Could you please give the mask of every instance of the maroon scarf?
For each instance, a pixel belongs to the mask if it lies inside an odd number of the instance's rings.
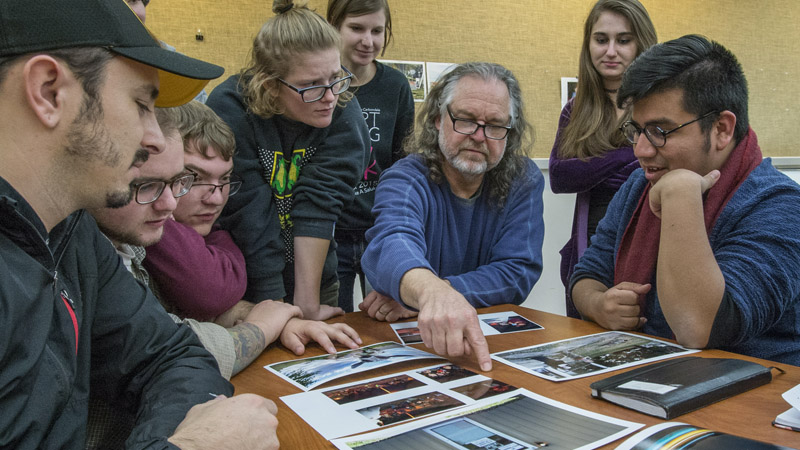
[[[615,268],[614,285],[625,281],[644,284],[651,282],[657,261],[660,238],[661,222],[649,208],[649,194],[651,185],[648,184],[639,200],[637,207],[627,226],[619,247]],[[763,157],[754,132],[749,128],[748,133],[734,149],[720,171],[720,177],[716,184],[708,191],[703,206],[706,231],[710,233],[717,219],[727,203],[741,184],[761,162]],[[645,316],[645,295],[639,297],[641,315]]]

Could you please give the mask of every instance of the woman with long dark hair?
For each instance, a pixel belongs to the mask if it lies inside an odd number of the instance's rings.
[[[585,21],[583,43],[579,61],[578,87],[576,95],[563,109],[559,120],[558,131],[550,157],[549,170],[551,188],[554,193],[577,193],[571,238],[561,250],[561,276],[565,286],[569,289],[569,280],[575,265],[588,244],[613,195],[639,165],[632,148],[619,129],[620,124],[629,119],[630,113],[616,107],[616,93],[625,70],[640,53],[657,42],[655,29],[645,8],[636,0],[598,0]],[[567,293],[567,316],[580,317]]]

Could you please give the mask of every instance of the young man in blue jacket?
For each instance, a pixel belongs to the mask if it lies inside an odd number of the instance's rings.
[[[0,364],[0,447],[21,449],[84,448],[89,389],[136,411],[137,421],[127,442],[128,448],[220,448],[233,438],[258,442],[257,448],[276,448],[274,404],[257,396],[228,397],[233,387],[221,377],[214,361],[188,328],[178,328],[143,286],[130,277],[113,248],[82,208],[123,206],[130,201],[140,167],[150,154],[163,151],[164,140],[153,113],[154,106],[176,106],[189,100],[212,78],[220,76],[221,68],[164,50],[121,0],[84,0],[76,3],[53,0],[4,0],[0,5],[0,180]],[[221,395],[213,401],[209,393]]]
[[[800,187],[763,158],[755,132],[748,126],[748,92],[743,70],[732,53],[719,44],[694,34],[654,46],[639,56],[627,70],[617,95],[619,106],[632,106],[632,120],[621,126],[641,165],[615,196],[570,281],[573,299],[582,316],[612,330],[634,330],[674,339],[691,348],[716,348],[800,366],[800,205]]]

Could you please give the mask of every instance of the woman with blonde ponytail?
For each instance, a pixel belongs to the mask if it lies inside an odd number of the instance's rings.
[[[561,278],[567,288],[575,265],[589,244],[591,238],[611,199],[633,170],[639,167],[632,148],[619,129],[619,125],[630,118],[630,112],[616,107],[616,93],[625,70],[640,53],[657,42],[655,29],[644,6],[636,0],[598,0],[585,20],[583,42],[579,63],[578,89],[575,98],[569,101],[562,111],[559,121],[558,130],[549,163],[550,182],[553,193],[577,193],[571,238],[561,250]],[[580,317],[567,292],[566,311],[569,317]]]
[[[284,299],[300,307],[306,319],[324,320],[339,314],[335,246],[332,242],[334,229],[344,207],[352,202],[354,188],[365,168],[369,150],[368,132],[358,103],[348,91],[353,74],[340,64],[340,34],[320,16],[298,1],[274,0],[272,10],[276,15],[265,22],[254,40],[249,63],[240,74],[234,75],[214,89],[207,103],[235,132],[237,151],[234,157],[234,172],[244,180],[240,192],[230,199],[220,218],[221,225],[229,231],[245,256],[248,281],[245,299],[252,301]]]

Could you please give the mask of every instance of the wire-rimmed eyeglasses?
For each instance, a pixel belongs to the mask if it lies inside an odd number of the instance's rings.
[[[646,125],[642,129],[635,121],[627,121],[620,126],[620,130],[626,138],[632,144],[636,144],[642,132],[643,132],[652,145],[657,148],[663,147],[666,143],[667,135],[668,135],[686,126],[701,120],[717,112],[715,109],[695,119],[680,125],[672,129],[666,131],[656,125],[652,124]]]
[[[512,128],[511,126],[504,126],[488,124],[480,124],[474,121],[455,117],[448,106],[446,108],[449,116],[453,124],[453,130],[459,134],[472,135],[476,133],[479,128],[482,128],[486,138],[494,140],[501,140],[505,139]]]
[[[318,101],[324,97],[326,91],[330,89],[334,95],[339,95],[344,92],[349,88],[353,75],[348,69],[341,65],[342,70],[345,72],[346,76],[338,79],[327,85],[317,85],[304,88],[298,88],[278,77],[278,81],[279,81],[291,89],[300,94],[302,101],[306,103],[310,103]]]
[[[206,187],[204,192],[202,192],[201,199],[204,200],[210,198],[218,188],[224,197],[234,196],[239,190],[241,188],[242,182],[239,178],[234,175],[232,175],[229,181],[220,184],[208,183],[194,183],[191,188],[200,188],[201,186]]]
[[[166,186],[169,185],[172,194],[176,199],[188,193],[192,186],[196,175],[195,173],[184,173],[168,181],[161,180],[155,181],[149,181],[137,183],[132,186],[134,190],[134,198],[137,203],[143,205],[149,204],[155,202],[162,194]]]

